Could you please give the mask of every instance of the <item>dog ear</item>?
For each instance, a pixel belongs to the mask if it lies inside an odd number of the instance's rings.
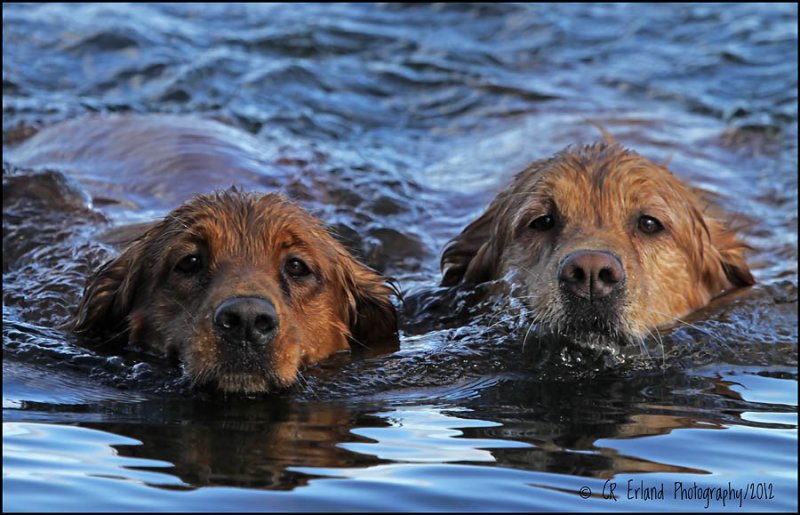
[[[345,293],[347,300],[348,324],[351,338],[360,344],[383,342],[396,340],[398,328],[397,316],[395,308],[391,300],[392,296],[399,297],[399,293],[394,285],[380,274],[355,260],[349,254],[344,258],[348,261],[344,268],[345,272],[343,278]]]
[[[539,175],[550,166],[555,159],[551,158],[534,162],[516,174],[510,184],[496,196],[481,216],[468,225],[460,234],[448,242],[443,251],[440,264],[443,275],[441,286],[454,286],[462,282],[477,284],[498,278],[500,259],[504,248],[512,236],[513,231],[511,214],[520,207],[521,203],[538,179]]]
[[[89,280],[78,308],[72,329],[75,333],[100,333],[120,330],[132,307],[138,277],[141,272],[141,262],[142,245],[137,242],[120,256],[107,262],[99,268]]]
[[[724,289],[743,287],[755,284],[755,280],[744,257],[745,252],[752,249],[736,237],[737,229],[725,226],[717,222],[711,222],[708,226],[712,245],[719,254],[721,267],[728,284]]]
[[[744,257],[746,252],[752,250],[750,246],[742,242],[736,234],[749,224],[737,216],[734,220],[731,214],[720,206],[725,202],[719,195],[695,186],[688,186],[688,190],[697,200],[697,207],[691,211],[699,222],[695,224],[696,241],[704,241],[704,247],[699,248],[699,261],[702,265],[704,280],[709,283],[711,290],[718,294],[723,291],[755,284],[755,280]]]
[[[497,244],[492,237],[495,219],[501,208],[502,199],[497,198],[480,217],[468,225],[459,235],[448,242],[443,251],[440,264],[443,275],[441,286],[454,286],[461,282],[474,283],[480,283],[495,278],[499,254],[497,250]]]

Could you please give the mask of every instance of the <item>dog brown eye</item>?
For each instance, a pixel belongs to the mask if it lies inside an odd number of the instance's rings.
[[[553,228],[555,224],[555,218],[551,215],[544,215],[533,220],[529,225],[530,228],[540,231],[547,231]]]
[[[655,234],[664,230],[664,228],[660,221],[655,218],[646,215],[639,217],[638,226],[639,230],[645,234]]]
[[[200,256],[196,255],[188,255],[183,258],[175,265],[174,270],[184,274],[191,275],[196,273],[200,270],[201,262]]]
[[[188,255],[183,258],[175,265],[174,270],[183,274],[189,275],[193,275],[199,272],[202,264],[201,259],[199,255]]]
[[[310,274],[310,270],[306,264],[301,260],[297,258],[291,258],[286,262],[285,266],[285,270],[288,275],[295,278],[299,278],[304,277]]]

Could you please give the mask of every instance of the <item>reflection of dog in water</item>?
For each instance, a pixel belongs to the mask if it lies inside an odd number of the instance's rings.
[[[129,342],[179,356],[196,384],[210,384],[224,391],[263,392],[294,384],[300,368],[348,348],[350,342],[367,343],[396,339],[396,314],[390,298],[396,292],[381,275],[354,259],[306,210],[275,194],[249,194],[233,189],[209,195],[199,195],[179,206],[160,221],[150,225],[121,255],[102,266],[89,280],[73,327],[77,333],[107,337],[120,336]],[[89,120],[95,131],[122,129],[124,134],[85,140],[79,149],[59,145],[57,125],[26,142],[27,159],[36,162],[37,143],[50,160],[90,159],[99,170],[119,156],[134,173],[137,153],[141,152],[140,166],[174,167],[188,172],[180,181],[192,181],[192,166],[200,174],[207,167],[238,160],[210,130],[200,131],[167,118],[161,131],[151,120],[140,128],[135,121],[147,118],[115,118]],[[172,142],[168,152],[158,158],[158,140]],[[217,149],[221,159],[212,159]],[[151,145],[151,152],[139,146]]]
[[[663,167],[615,144],[597,144],[564,150],[551,158],[535,162],[515,177],[482,214],[447,245],[442,255],[443,285],[484,282],[511,274],[513,283],[521,287],[538,335],[561,338],[596,348],[613,347],[615,343],[640,342],[653,329],[706,305],[711,299],[733,289],[755,283],[742,254],[747,247],[738,240],[734,231],[705,212],[700,199]]]

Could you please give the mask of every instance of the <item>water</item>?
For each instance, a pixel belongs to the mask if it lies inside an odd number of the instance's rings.
[[[102,237],[112,227],[161,216],[187,192],[169,187],[171,177],[135,193],[128,177],[109,190],[102,170],[29,170],[4,162],[3,323],[3,509],[13,511],[70,510],[284,511],[289,510],[628,510],[797,510],[797,8],[793,5],[188,5],[3,5],[3,158],[40,127],[91,112],[178,113],[218,119],[251,134],[265,165],[261,176],[231,177],[251,189],[282,189],[333,226],[364,260],[397,279],[408,296],[400,350],[390,354],[343,356],[307,372],[308,386],[275,397],[220,397],[188,390],[179,371],[142,353],[91,350],[60,329],[73,313],[87,274],[116,251]],[[476,292],[436,290],[439,252],[445,242],[471,220],[518,169],[571,143],[591,142],[599,136],[588,120],[597,120],[620,141],[710,193],[749,224],[742,235],[755,249],[749,259],[759,285],[710,305],[674,328],[641,365],[592,374],[584,361],[557,369],[526,360],[520,351],[513,305],[467,302]]]

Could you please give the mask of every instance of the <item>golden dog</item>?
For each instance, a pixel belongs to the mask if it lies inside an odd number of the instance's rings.
[[[679,318],[707,304],[711,299],[735,288],[755,283],[743,256],[746,246],[737,239],[736,232],[705,212],[700,199],[665,168],[613,143],[565,149],[549,159],[537,161],[515,176],[510,185],[495,198],[483,214],[446,245],[441,260],[444,286],[477,283],[508,276],[521,287],[538,335],[559,337],[591,346],[604,346],[615,343],[641,342],[651,329]]]

